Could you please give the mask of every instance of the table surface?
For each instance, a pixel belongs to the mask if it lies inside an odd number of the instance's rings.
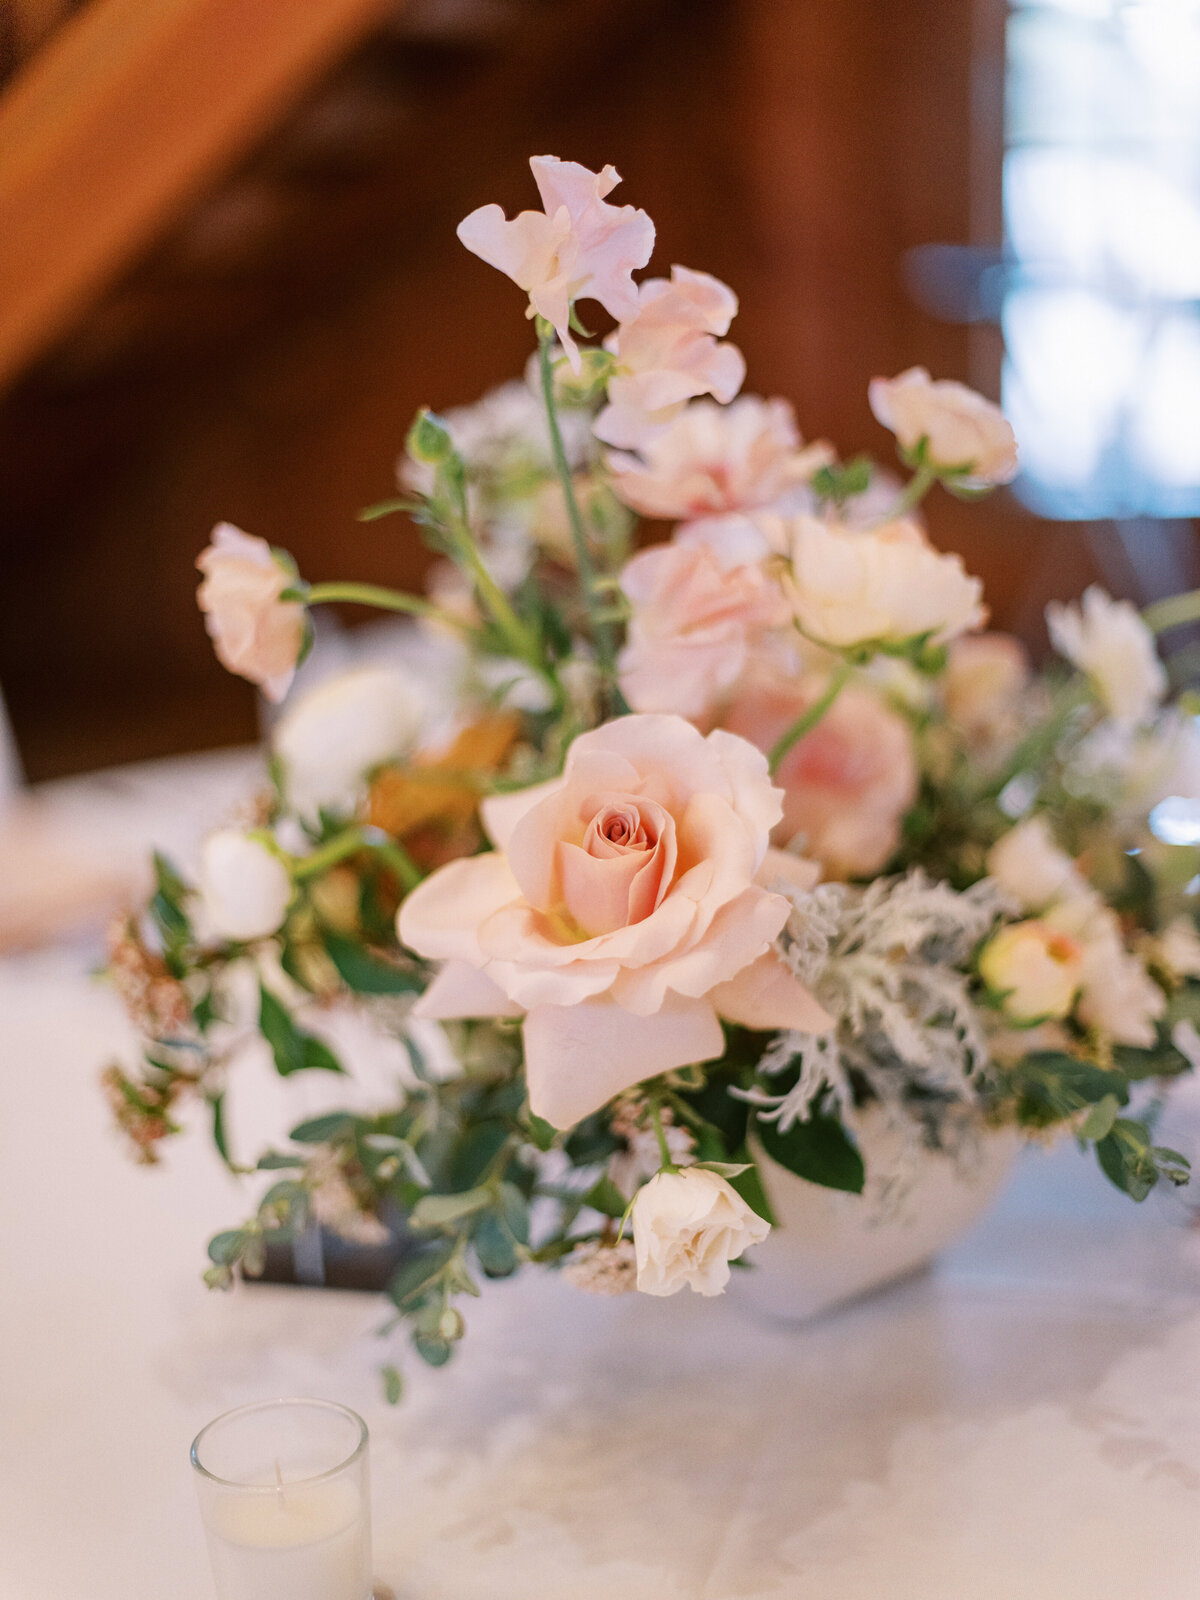
[[[375,1297],[261,1286],[212,1295],[199,1282],[206,1236],[250,1210],[250,1199],[198,1138],[177,1143],[157,1173],[129,1165],[110,1132],[96,1082],[99,1065],[131,1043],[113,997],[86,975],[95,950],[80,942],[0,961],[0,1600],[210,1600],[211,1589],[186,1456],[191,1436],[215,1413],[235,1403],[287,1393],[329,1395],[361,1410],[372,1428],[377,1570],[403,1600],[1088,1600],[1194,1600],[1200,1584],[1200,1243],[1180,1200],[1124,1201],[1072,1147],[1027,1153],[1008,1192],[981,1226],[927,1274],[805,1328],[765,1324],[732,1292],[722,1301],[589,1298],[542,1274],[491,1286],[469,1310],[469,1338],[449,1367],[434,1373],[378,1337],[384,1307]],[[210,808],[247,781],[243,759],[96,780],[97,807],[112,809],[115,783],[125,820],[186,854],[201,819],[172,796],[203,791]],[[250,1117],[304,1115],[337,1088],[269,1082],[266,1070],[244,1088]],[[377,1368],[399,1354],[408,1385],[402,1405],[384,1405]],[[1195,1145],[1200,1112],[1182,1102],[1173,1136]]]

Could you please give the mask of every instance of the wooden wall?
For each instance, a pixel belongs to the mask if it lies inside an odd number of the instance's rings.
[[[905,251],[929,241],[967,242],[980,199],[972,178],[972,115],[995,53],[994,11],[947,0],[666,0],[591,5],[540,9],[544,24],[491,54],[373,45],[339,82],[386,84],[393,119],[371,159],[344,170],[298,165],[286,128],[227,181],[223,195],[291,212],[253,266],[215,274],[187,254],[197,219],[167,242],[0,411],[0,676],[32,775],[251,737],[253,696],[214,665],[194,607],[192,562],[214,520],[224,517],[293,549],[306,576],[413,582],[425,559],[413,532],[397,522],[357,525],[355,509],[390,492],[394,461],[414,409],[466,401],[517,371],[531,345],[518,291],[459,247],[453,226],[472,206],[495,199],[511,210],[533,203],[526,156],[544,151],[620,168],[626,195],[659,223],[658,268],[679,261],[723,276],[743,297],[735,334],[750,362],[749,388],[793,397],[804,432],[888,456],[891,443],[866,410],[867,379],[920,361],[942,375],[968,377],[974,357],[968,331],[935,321],[912,303],[901,273]],[[1030,573],[1046,593],[1069,593],[1092,571],[1086,529],[1047,528],[1007,499],[968,513],[944,498],[932,508],[935,537],[960,547],[988,583],[999,619],[1031,622]]]

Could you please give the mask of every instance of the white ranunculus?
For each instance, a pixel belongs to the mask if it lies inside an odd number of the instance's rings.
[[[1076,1011],[1078,1019],[1113,1043],[1148,1048],[1156,1042],[1156,1023],[1165,1011],[1166,1001],[1163,991],[1150,976],[1142,960],[1126,948],[1119,918],[1093,891],[1060,902],[1046,913],[1045,921],[1081,944],[1083,953],[1082,984]]]
[[[770,1226],[750,1208],[725,1179],[706,1169],[691,1167],[671,1173],[661,1172],[639,1190],[632,1211],[639,1291],[658,1296],[669,1296],[687,1286],[704,1297],[723,1293],[730,1276],[729,1262],[766,1237]]]
[[[987,859],[988,872],[1000,889],[1024,910],[1039,911],[1054,901],[1083,892],[1085,885],[1072,860],[1055,842],[1044,818],[1036,816],[1021,823],[1002,836],[989,852]]]
[[[1049,1019],[1062,1019],[1069,1014],[1082,981],[1084,960],[1082,946],[1067,934],[1037,920],[1006,925],[989,941],[979,959],[980,974],[994,994],[1003,997],[1003,1011],[1017,1022],[1029,1023]]]
[[[905,518],[868,532],[854,532],[807,515],[793,518],[788,529],[788,566],[783,576],[784,591],[801,629],[815,641],[839,649],[865,644],[898,645],[923,637],[942,643],[982,623],[986,614],[981,605],[982,583],[967,574],[958,554],[943,554],[930,545],[917,524]]]
[[[1018,470],[1016,443],[1012,428],[998,407],[970,389],[955,381],[933,381],[926,369],[917,366],[891,379],[874,378],[869,387],[869,401],[875,417],[895,435],[903,450],[912,451],[925,439],[927,462],[940,469],[964,469],[966,482],[980,486],[1010,482]]]
[[[1081,605],[1052,603],[1046,607],[1046,617],[1053,648],[1090,678],[1095,690],[1109,714],[1118,722],[1132,726],[1148,718],[1164,697],[1168,684],[1166,672],[1156,653],[1154,637],[1131,602],[1114,600],[1095,584],[1086,590]]]
[[[294,889],[286,866],[262,843],[235,829],[222,829],[208,836],[202,848],[200,891],[205,923],[215,936],[244,942],[267,937],[278,930],[283,921]]]
[[[374,768],[407,752],[416,740],[424,715],[424,698],[410,674],[395,666],[358,668],[333,677],[299,698],[280,720],[273,738],[274,749],[284,764],[286,797],[295,810],[310,817],[321,809],[341,813],[351,810],[360,796],[366,776]]]

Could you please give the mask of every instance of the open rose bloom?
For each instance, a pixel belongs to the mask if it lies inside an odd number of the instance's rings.
[[[1134,1197],[1187,1178],[1187,1159],[1150,1135],[1148,1102],[1199,1062],[1200,740],[1188,701],[1173,702],[1153,629],[1200,616],[1197,595],[1161,603],[1146,614],[1097,590],[1049,608],[1050,663],[989,623],[983,588],[920,502],[982,494],[1017,473],[1016,440],[992,401],[920,367],[872,383],[861,404],[892,432],[900,467],[844,458],[788,400],[747,391],[735,288],[693,265],[651,263],[655,225],[636,204],[616,204],[617,172],[539,155],[530,164],[542,209],[476,208],[457,230],[479,274],[498,269],[525,294],[530,349],[523,375],[441,418],[422,410],[410,431],[399,484],[439,562],[423,596],[297,573],[286,554],[226,524],[200,557],[199,605],[220,661],[279,701],[311,636],[307,611],[325,601],[379,603],[394,619],[367,661],[331,677],[318,649],[314,680],[273,722],[270,776],[255,804],[209,838],[196,880],[159,858],[155,896],[115,939],[115,979],[147,1041],[141,1065],[105,1075],[116,1118],[143,1162],[184,1126],[187,1101],[206,1101],[223,1153],[226,1109],[239,1107],[241,1047],[322,1105],[287,1143],[265,1128],[266,1166],[287,1169],[250,1220],[214,1241],[207,1278],[221,1288],[260,1268],[264,1230],[323,1216],[351,1239],[378,1239],[401,1210],[420,1239],[389,1291],[418,1357],[440,1366],[463,1334],[454,1298],[531,1266],[563,1267],[564,1292],[738,1293],[737,1260],[769,1272],[775,1220],[807,1212],[815,1185],[842,1191],[846,1217],[902,1218],[926,1168],[966,1188],[998,1136],[1068,1134],[1094,1151],[1103,1176]],[[879,1153],[869,1131],[884,1122],[899,1154]],[[238,1167],[255,1157],[239,1130]]]

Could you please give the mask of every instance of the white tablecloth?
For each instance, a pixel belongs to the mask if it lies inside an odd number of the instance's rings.
[[[1200,1590],[1200,1250],[1178,1202],[1126,1203],[1070,1148],[1027,1156],[1009,1193],[979,1230],[925,1276],[806,1329],[765,1326],[737,1298],[597,1301],[544,1276],[495,1285],[468,1311],[469,1337],[450,1367],[433,1373],[402,1353],[409,1391],[399,1409],[384,1405],[376,1369],[395,1352],[375,1336],[384,1308],[377,1298],[260,1286],[214,1296],[199,1283],[207,1233],[238,1219],[250,1203],[200,1140],[177,1143],[155,1174],[129,1165],[109,1132],[95,1077],[100,1063],[129,1042],[114,1000],[85,976],[89,950],[63,947],[0,962],[0,1600],[208,1600],[210,1584],[186,1456],[197,1427],[229,1404],[291,1392],[333,1396],[361,1410],[372,1426],[377,1569],[402,1600],[997,1600],[1192,1600]]]

